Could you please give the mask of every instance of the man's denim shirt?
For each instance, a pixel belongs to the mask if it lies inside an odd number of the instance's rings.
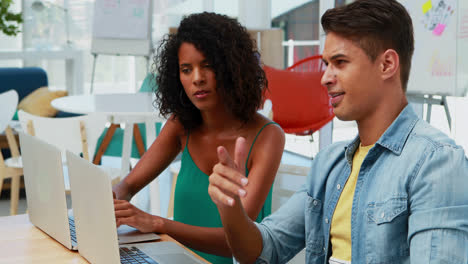
[[[468,160],[465,155],[463,149],[442,133],[418,118],[410,106],[407,106],[371,149],[363,162],[357,181],[353,203],[351,221],[352,263],[437,263],[464,264],[468,263]],[[360,142],[358,137],[349,144],[336,143],[321,151],[313,162],[305,186],[291,197],[289,201],[276,212],[258,224],[263,240],[263,250],[256,263],[284,263],[305,247],[306,251],[306,263],[327,263],[331,250],[329,237],[330,223],[338,200],[350,173],[354,153]]]

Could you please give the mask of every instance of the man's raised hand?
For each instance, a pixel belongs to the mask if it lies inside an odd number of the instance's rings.
[[[234,161],[230,156],[226,149],[222,146],[217,147],[217,151],[219,162],[214,166],[213,171],[209,178],[209,185],[208,192],[214,202],[218,205],[233,206],[236,200],[240,201],[239,196],[243,197],[247,195],[246,190],[243,188],[248,184],[248,180],[245,175],[245,166],[247,155],[245,138],[239,137],[236,141],[234,155]]]

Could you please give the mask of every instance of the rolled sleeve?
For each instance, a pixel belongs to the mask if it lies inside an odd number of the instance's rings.
[[[462,149],[458,147],[443,145],[430,152],[421,162],[420,169],[411,186],[410,212],[408,232],[408,238],[410,246],[411,263],[468,263],[468,161]]]
[[[307,194],[304,188],[302,190],[295,193],[278,211],[266,218],[260,223],[256,223],[262,237],[263,245],[262,253],[255,263],[285,263],[299,252],[305,246],[305,219],[304,215],[305,205]]]
[[[269,263],[268,260],[270,258],[266,257],[271,255],[273,251],[272,243],[268,241],[270,239],[266,230],[266,226],[262,225],[264,224],[254,222],[259,230],[261,234],[263,243],[263,247],[262,252],[258,259],[257,259],[255,263],[258,264],[265,264]]]

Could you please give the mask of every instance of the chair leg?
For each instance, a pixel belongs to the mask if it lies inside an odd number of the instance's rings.
[[[169,219],[173,219],[174,207],[174,200],[176,184],[178,176],[178,170],[171,168],[172,180],[171,189],[170,198],[168,206],[167,217]]]
[[[11,184],[11,200],[10,215],[16,215],[18,210],[19,194],[20,180],[20,176],[18,175],[16,175],[12,177]]]
[[[101,159],[105,152],[107,148],[111,141],[116,129],[121,126],[118,124],[111,124],[106,133],[100,147],[99,148],[97,152],[95,158],[94,156],[93,164],[99,164],[101,160]]]
[[[3,185],[4,179],[1,174],[0,172],[0,196],[1,196]]]
[[[6,173],[6,169],[3,163],[3,158],[1,152],[0,153],[0,159],[1,157],[0,162],[0,196],[1,196],[3,185],[3,184],[5,177]]]
[[[139,153],[140,157],[141,158],[145,152],[145,148],[143,142],[142,135],[141,137],[141,132],[138,125],[136,124],[134,124],[134,128],[133,133],[134,139]]]

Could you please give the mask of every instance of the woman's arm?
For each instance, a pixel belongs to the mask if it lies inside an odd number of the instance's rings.
[[[112,188],[116,199],[125,200],[129,201],[132,197],[135,194],[159,175],[174,159],[181,149],[180,138],[183,134],[184,130],[180,122],[175,119],[171,115],[154,142],[148,150],[143,156],[132,171],[119,183]]]

